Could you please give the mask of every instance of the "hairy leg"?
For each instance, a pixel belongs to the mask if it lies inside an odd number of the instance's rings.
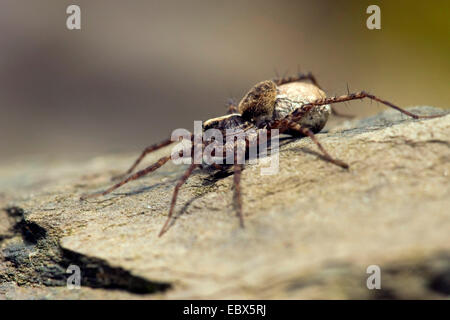
[[[243,166],[242,164],[235,164],[234,167],[234,195],[233,197],[236,213],[240,221],[240,226],[244,228],[244,223],[242,211],[242,202],[240,184],[241,178],[241,174]]]
[[[316,139],[314,133],[310,130],[306,128],[302,128],[297,122],[309,112],[313,107],[318,106],[366,98],[379,102],[383,104],[415,119],[438,118],[446,114],[438,115],[418,115],[405,110],[387,101],[377,97],[362,90],[361,92],[353,93],[337,97],[331,97],[317,100],[313,102],[302,105],[302,106],[283,119],[271,122],[269,125],[269,129],[279,129],[281,133],[290,129],[296,130],[302,134],[311,138],[321,150],[324,153],[325,157],[333,163],[347,169],[348,165],[331,157]]]
[[[143,159],[144,157],[150,153],[166,146],[174,142],[169,139],[162,141],[161,142],[147,147],[136,160],[132,166],[123,174],[112,178],[114,179],[114,180],[122,178],[127,175],[131,174]]]
[[[157,162],[146,168],[137,172],[131,176],[125,179],[111,187],[105,191],[104,192],[96,193],[91,194],[82,196],[79,200],[84,200],[89,198],[98,197],[96,196],[106,195],[110,193],[116,189],[129,182],[137,179],[147,174],[156,170],[166,163],[166,162],[170,160],[170,156],[165,156],[167,157],[160,158]]]
[[[290,120],[296,122],[295,120],[299,119],[315,106],[319,106],[328,104],[337,103],[354,100],[367,98],[381,103],[400,112],[409,116],[415,119],[419,119],[434,118],[440,117],[443,115],[419,115],[412,113],[397,106],[387,101],[377,97],[364,91],[360,91],[362,92],[353,93],[336,97],[331,97],[317,100],[313,102],[305,104],[286,117],[286,120]]]
[[[331,110],[333,115],[338,117],[347,118],[352,118],[356,117],[352,115],[347,115],[343,114],[338,111],[336,111],[336,109],[332,106],[331,105]],[[350,92],[349,87],[347,82],[347,93],[350,94]]]
[[[227,114],[231,114],[238,113],[238,106],[234,100],[233,99],[229,99],[227,103]]]
[[[189,167],[184,174],[180,179],[175,187],[171,202],[171,204],[168,216],[166,221],[161,230],[159,234],[159,237],[163,235],[167,230],[168,225],[172,217],[176,202],[179,190],[181,187],[187,180],[192,173],[194,169],[201,165],[193,163]]]
[[[319,88],[322,89],[318,83],[314,75],[310,72],[306,74],[300,73],[296,75],[279,78],[272,79],[272,80],[277,86],[289,83],[294,82],[305,80],[309,81]]]
[[[304,127],[301,127],[298,123],[292,122],[289,125],[290,129],[294,130],[300,133],[305,136],[308,136],[318,147],[321,151],[325,159],[330,162],[345,169],[349,168],[348,164],[340,160],[333,158],[325,149],[317,139],[313,132],[309,129]]]

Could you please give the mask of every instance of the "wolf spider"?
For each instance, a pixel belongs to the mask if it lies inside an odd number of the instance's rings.
[[[203,123],[203,131],[211,128],[218,129],[225,134],[225,129],[236,129],[243,132],[251,128],[258,130],[265,129],[269,135],[273,129],[279,129],[277,132],[299,137],[309,137],[315,143],[322,153],[324,159],[345,169],[349,168],[348,164],[331,156],[314,136],[325,126],[330,114],[341,115],[332,108],[330,104],[366,98],[383,104],[415,119],[440,117],[440,115],[427,116],[414,114],[364,91],[333,97],[327,97],[318,84],[315,78],[311,73],[305,74],[300,73],[294,76],[284,77],[264,81],[257,84],[243,97],[239,104],[229,103],[227,115],[209,120]],[[135,180],[156,170],[170,160],[170,156],[164,156],[153,164],[133,174],[132,173],[145,156],[152,152],[176,142],[168,139],[150,146],[145,149],[130,168],[123,176],[130,175],[103,192],[81,196],[81,200],[107,194],[129,182]],[[308,83],[319,98],[312,100],[295,101],[280,93],[281,86],[295,82]],[[167,219],[159,234],[160,237],[166,232],[172,217],[180,187],[185,183],[194,170],[202,165],[193,161],[175,186]],[[235,157],[235,161],[232,165],[234,172],[234,194],[233,198],[236,211],[241,226],[244,226],[240,185],[241,173],[244,165],[238,163]],[[231,165],[213,164],[217,170],[227,170]],[[244,150],[248,151],[249,141],[245,141]],[[208,143],[202,140],[201,147],[205,147]],[[233,146],[235,156],[237,147],[237,146]],[[191,133],[191,141],[195,140]]]

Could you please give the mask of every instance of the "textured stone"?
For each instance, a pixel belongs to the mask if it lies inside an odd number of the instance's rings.
[[[60,163],[49,161],[32,161],[0,167],[0,206],[9,209],[0,223],[5,237],[1,243],[3,259],[0,263],[0,294],[10,298],[48,297],[53,298],[245,298],[448,298],[450,287],[450,115],[440,118],[416,121],[394,111],[387,111],[371,118],[345,122],[317,136],[329,153],[351,165],[349,170],[344,170],[321,159],[315,145],[308,139],[281,139],[280,144],[280,169],[277,175],[260,176],[260,164],[248,164],[242,174],[243,208],[247,228],[241,229],[232,207],[232,176],[218,177],[208,170],[198,171],[181,190],[176,210],[177,218],[163,237],[157,236],[166,218],[174,184],[185,168],[170,163],[148,176],[125,186],[108,196],[80,202],[80,194],[104,189],[111,184],[110,177],[127,169],[137,155],[107,155],[82,163]],[[88,281],[81,291],[65,290],[63,272],[69,263],[81,264],[82,272],[99,277]],[[366,268],[370,265],[380,265],[382,273],[382,290],[368,290]],[[422,106],[411,110],[428,114],[444,111]],[[166,148],[150,156],[145,162],[150,163],[171,150]],[[24,225],[36,231],[26,237]],[[108,291],[108,285],[121,290]]]

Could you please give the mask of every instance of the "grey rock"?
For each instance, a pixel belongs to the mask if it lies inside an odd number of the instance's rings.
[[[197,171],[180,192],[174,223],[163,237],[156,236],[166,218],[173,187],[185,168],[170,163],[147,177],[126,185],[106,197],[80,202],[80,194],[104,189],[111,184],[110,177],[127,169],[138,153],[131,155],[106,155],[85,163],[64,163],[30,160],[22,164],[14,164],[14,172],[7,165],[0,167],[0,204],[2,208],[20,207],[24,214],[19,218],[2,219],[0,231],[8,235],[0,243],[3,255],[0,261],[0,296],[13,299],[34,298],[67,299],[112,298],[242,298],[265,299],[342,298],[346,299],[411,298],[445,298],[449,296],[450,249],[450,115],[435,119],[413,120],[394,111],[386,111],[370,118],[346,122],[316,136],[332,155],[350,164],[350,170],[344,170],[321,159],[316,147],[309,139],[285,139],[281,140],[279,173],[272,176],[260,176],[260,164],[248,164],[242,174],[243,205],[246,227],[241,229],[232,207],[232,176],[216,177],[211,170]],[[69,264],[79,264],[82,271],[82,290],[67,290],[65,270]],[[368,265],[379,265],[382,273],[382,290],[369,290],[366,286]],[[45,230],[45,235],[29,241],[21,230],[31,224]],[[422,107],[411,109],[425,114],[443,113],[440,109]],[[145,162],[150,163],[171,150],[166,148],[149,157]]]

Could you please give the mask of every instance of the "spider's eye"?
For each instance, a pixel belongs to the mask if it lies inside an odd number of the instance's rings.
[[[248,121],[254,122],[258,122],[266,120],[271,118],[274,110],[275,103],[277,92],[277,88],[276,84],[272,81],[268,80],[257,84],[247,93],[241,101],[239,105],[239,111],[244,119]]]

